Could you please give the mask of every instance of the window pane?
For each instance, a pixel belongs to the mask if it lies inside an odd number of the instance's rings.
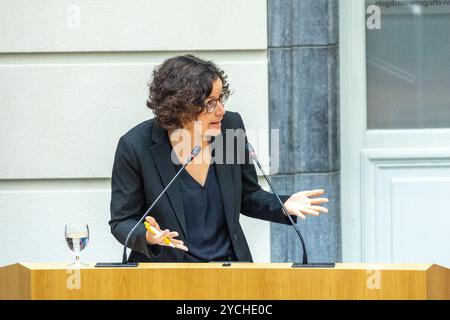
[[[450,1],[374,1],[366,0],[366,25],[367,107],[367,124],[369,129],[435,128],[450,128]]]

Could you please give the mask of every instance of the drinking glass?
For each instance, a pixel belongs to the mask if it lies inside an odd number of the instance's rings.
[[[86,266],[88,265],[80,262],[80,254],[86,247],[88,243],[89,239],[89,228],[87,224],[76,223],[72,224],[67,224],[65,227],[65,235],[66,241],[69,247],[73,252],[75,256],[75,262],[68,266],[74,266],[78,267],[82,265]]]

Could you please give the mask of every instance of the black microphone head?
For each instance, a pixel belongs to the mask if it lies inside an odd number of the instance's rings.
[[[252,159],[256,159],[256,153],[254,149],[250,143],[247,143],[246,146],[246,148],[249,152],[249,154]]]
[[[187,164],[193,160],[200,152],[201,151],[201,147],[198,145],[194,147],[191,151],[191,152],[186,161],[186,165]]]
[[[201,149],[202,148],[198,145],[196,146],[192,149],[191,154],[194,158],[195,157],[200,153]]]

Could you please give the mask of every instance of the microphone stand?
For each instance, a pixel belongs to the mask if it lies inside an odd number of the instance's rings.
[[[95,267],[137,267],[139,263],[135,262],[127,262],[127,254],[126,250],[132,234],[134,233],[137,228],[144,220],[160,199],[166,192],[179,175],[185,168],[199,153],[201,149],[201,146],[197,146],[192,149],[191,153],[188,157],[183,165],[155,200],[131,230],[128,234],[124,243],[124,247],[123,251],[122,262],[120,263],[97,263]]]
[[[279,196],[278,192],[277,192],[275,187],[269,178],[265,173],[257,157],[254,149],[249,142],[248,144],[247,142],[246,147],[249,152],[249,156],[256,164],[267,182],[273,193],[276,197],[279,203],[281,204],[283,213],[287,216],[291,224],[294,228],[297,234],[300,239],[302,247],[303,255],[302,263],[293,263],[292,267],[314,267],[329,268],[329,267],[333,268],[335,265],[335,263],[308,263],[308,258],[307,254],[306,245],[303,237],[300,230],[297,225],[293,220],[283,203]]]

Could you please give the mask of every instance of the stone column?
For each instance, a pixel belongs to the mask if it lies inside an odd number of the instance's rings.
[[[323,214],[319,217],[308,216],[306,220],[299,219],[298,224],[305,238],[310,262],[341,261],[340,187],[339,138],[338,71],[338,0],[268,0],[269,108],[270,129],[280,129],[279,171],[272,175],[272,179],[280,194],[290,194],[302,190],[324,188],[329,199],[329,214]],[[302,254],[300,241],[292,227],[271,223],[271,258],[273,262],[301,261]]]

